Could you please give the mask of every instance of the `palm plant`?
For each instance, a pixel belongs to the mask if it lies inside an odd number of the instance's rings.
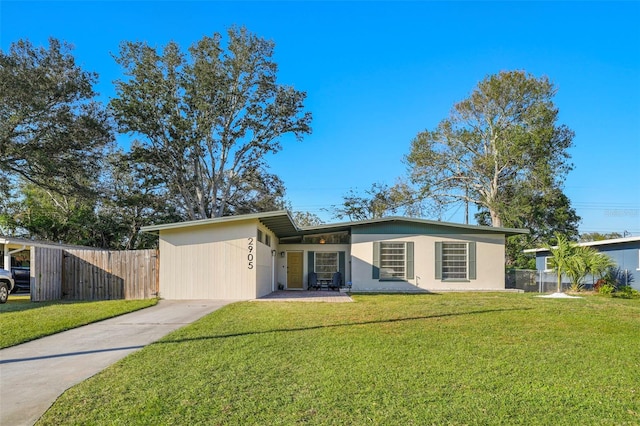
[[[606,275],[608,270],[615,267],[615,263],[610,257],[605,254],[596,251],[596,252],[590,260],[590,272],[595,278],[602,279]]]
[[[580,291],[583,285],[583,280],[588,275],[589,267],[594,250],[590,247],[576,246],[573,249],[573,253],[568,262],[566,269],[566,274],[569,278],[571,282],[571,291]]]
[[[560,293],[562,289],[562,274],[567,272],[571,266],[572,259],[577,248],[577,244],[569,240],[563,235],[557,233],[556,236],[557,242],[557,246],[549,246],[547,247],[552,255],[550,262],[551,267],[557,274],[557,292]]]
[[[601,278],[606,272],[609,267],[613,265],[613,261],[606,255],[599,252],[595,249],[591,247],[579,246],[576,245],[567,266],[566,273],[571,278],[571,289],[575,291],[580,291],[583,286],[583,282],[587,275],[597,276]]]

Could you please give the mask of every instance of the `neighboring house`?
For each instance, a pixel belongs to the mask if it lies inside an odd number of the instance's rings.
[[[501,290],[505,288],[505,238],[510,235],[527,233],[527,230],[472,226],[401,217],[394,217],[298,228],[287,211],[270,212],[143,227],[142,232],[158,232],[160,256],[160,297],[170,299],[255,299],[278,289],[299,290],[308,289],[308,275],[314,271],[319,282],[328,282],[335,272],[340,272],[343,286],[351,286],[352,291],[394,291]]]
[[[630,237],[588,242],[579,243],[580,246],[585,246],[592,247],[600,252],[609,256],[619,268],[627,272],[633,276],[633,281],[630,283],[633,288],[640,289],[640,236]],[[536,270],[550,273],[552,269],[549,265],[549,261],[552,257],[550,251],[546,248],[538,248],[524,251],[528,253],[535,253],[536,259]]]

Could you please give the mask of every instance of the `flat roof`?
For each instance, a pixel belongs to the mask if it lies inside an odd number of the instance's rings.
[[[82,246],[51,242],[40,240],[29,239],[25,238],[15,237],[0,236],[0,245],[10,245],[30,247],[60,248],[74,249],[103,250],[95,247]]]
[[[392,222],[402,222],[447,227],[467,231],[495,233],[510,235],[526,234],[530,231],[525,229],[493,227],[461,224],[429,220],[425,219],[396,216],[358,221],[303,227],[298,227],[287,210],[283,210],[224,217],[147,226],[140,228],[144,232],[154,232],[198,226],[248,220],[258,220],[274,232],[279,238],[286,237],[300,236],[320,233],[349,231],[353,227]]]
[[[601,246],[621,244],[624,243],[640,241],[640,236],[633,236],[621,238],[593,241],[576,243],[580,246]],[[550,249],[542,247],[544,248],[540,248],[530,249],[523,250],[524,253],[529,253],[546,252]]]

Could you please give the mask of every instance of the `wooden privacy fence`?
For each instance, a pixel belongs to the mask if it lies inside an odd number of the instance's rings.
[[[158,293],[159,256],[157,250],[111,251],[76,249],[63,249],[34,247],[32,251],[31,266],[31,301],[60,300],[58,299],[81,300],[143,299],[156,297]]]

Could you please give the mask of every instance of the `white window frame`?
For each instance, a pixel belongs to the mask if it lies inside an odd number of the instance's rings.
[[[552,260],[553,256],[545,256],[544,258],[544,262],[543,269],[544,267],[544,272],[551,272],[553,271],[553,267],[552,269],[549,264],[551,258]]]
[[[469,280],[469,263],[470,265],[469,256],[469,242],[443,241],[442,244],[441,266],[442,280],[445,281],[464,281]],[[459,276],[453,277],[447,277],[445,272],[446,254],[445,252],[446,246],[450,246],[453,245],[463,246],[465,251],[464,258],[465,265],[464,266],[464,277]],[[460,271],[457,272],[460,273]]]
[[[379,256],[380,258],[379,263],[379,279],[386,281],[405,281],[407,276],[407,271],[408,267],[407,262],[407,242],[403,241],[381,241],[379,248],[380,251]],[[400,260],[394,260],[384,259],[384,253],[385,247],[388,251],[390,245],[401,246],[402,252],[402,267],[402,275],[395,275],[395,270],[392,275],[389,275],[385,272],[401,265],[391,265],[389,266],[385,265],[385,261],[390,262],[400,262]],[[397,247],[394,249],[398,249],[401,247]]]
[[[335,251],[315,251],[314,254],[314,271],[317,275],[318,280],[331,280],[334,273],[339,271],[340,265],[339,252]],[[318,265],[325,265],[318,262],[318,255],[326,255],[331,254],[335,255],[335,270],[331,271],[332,272],[326,271],[318,271]]]

